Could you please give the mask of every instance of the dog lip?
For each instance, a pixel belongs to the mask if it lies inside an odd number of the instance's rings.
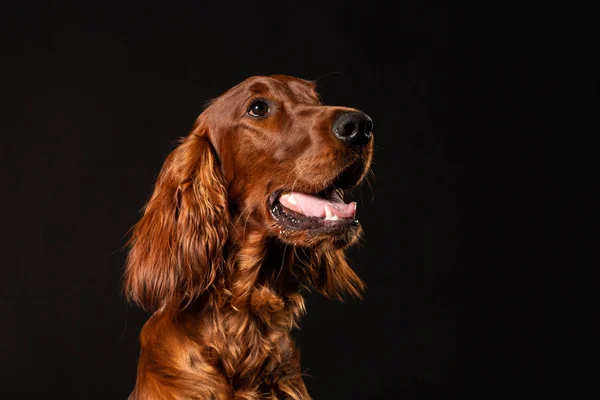
[[[269,202],[269,208],[271,208],[275,203],[279,197],[284,191],[284,189],[279,189],[275,191],[269,196],[268,204]]]
[[[360,226],[359,220],[353,218],[333,220],[328,220],[317,217],[304,216],[286,208],[276,201],[269,209],[271,215],[279,225],[286,229],[293,231],[307,231],[314,234],[339,234],[342,230]]]

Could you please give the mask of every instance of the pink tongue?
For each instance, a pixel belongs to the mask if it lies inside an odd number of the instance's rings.
[[[285,207],[293,211],[300,213],[304,215],[329,219],[334,216],[341,218],[354,218],[356,214],[356,201],[349,204],[344,203],[341,198],[335,197],[329,200],[297,192],[288,192],[280,196],[279,201]]]

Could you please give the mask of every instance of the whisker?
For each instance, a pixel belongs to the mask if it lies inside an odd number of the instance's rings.
[[[295,186],[298,181],[303,173],[305,171],[311,166],[307,165],[299,172],[292,185],[291,190],[292,191],[294,191]],[[295,165],[295,167],[294,170],[296,167]]]
[[[274,282],[278,282],[277,281],[282,271],[285,261],[285,259],[287,247],[287,242],[284,247],[282,261],[279,271],[274,281]]]
[[[332,71],[327,73],[326,73],[320,76],[316,79],[313,81],[317,82],[322,79],[328,76],[336,74],[340,74],[341,76],[341,72],[339,71]]]
[[[244,243],[245,235],[248,221],[251,214],[252,213],[248,213],[248,215],[245,222],[243,232],[242,239],[242,243]]]
[[[243,215],[248,209],[250,206],[250,204],[246,206],[244,210],[240,213],[240,215],[234,224],[235,227],[239,222],[241,219]]]
[[[291,169],[290,170],[287,175],[285,179],[285,184],[287,187],[287,183],[290,176],[297,168],[298,166],[298,164],[294,164],[293,168]]]

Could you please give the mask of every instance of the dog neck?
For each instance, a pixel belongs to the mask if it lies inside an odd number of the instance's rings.
[[[308,398],[298,367],[300,361],[290,334],[291,330],[298,326],[299,317],[305,312],[305,303],[301,293],[302,283],[293,277],[294,267],[304,257],[304,253],[279,244],[263,236],[258,231],[246,230],[244,240],[238,249],[230,249],[225,266],[227,279],[215,283],[215,287],[182,312],[183,320],[197,322],[196,332],[204,344],[203,359],[211,361],[235,387],[263,386],[283,375],[295,377],[289,383],[291,392],[304,393],[300,398]],[[276,386],[283,391],[286,384],[280,382]],[[230,287],[221,286],[230,281]]]
[[[305,250],[299,250],[292,246],[279,243],[267,237],[259,230],[244,230],[242,245],[227,258],[227,265],[230,287],[223,288],[228,298],[222,303],[225,308],[229,307],[237,313],[248,313],[271,329],[289,330],[297,324],[297,320],[304,311],[304,301],[301,292],[304,283],[298,277],[303,276],[294,274],[295,267],[300,264],[307,255]]]

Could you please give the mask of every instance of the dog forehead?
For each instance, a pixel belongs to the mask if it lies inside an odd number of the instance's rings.
[[[307,80],[286,75],[273,75],[269,76],[252,76],[236,86],[238,93],[244,92],[252,96],[275,96],[285,98],[295,99],[299,96],[313,99],[318,97],[316,90],[316,84],[312,81]]]
[[[293,89],[305,90],[310,92],[314,92],[316,88],[316,83],[313,81],[295,77],[287,75],[277,74],[279,75],[272,75],[267,78],[271,79],[282,83]]]

